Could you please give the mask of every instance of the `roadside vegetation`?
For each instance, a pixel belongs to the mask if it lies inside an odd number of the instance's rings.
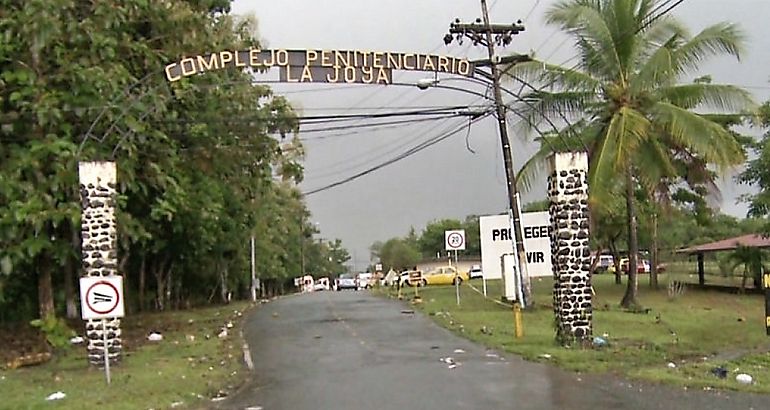
[[[42,365],[11,370],[0,370],[0,408],[19,409],[54,408],[59,409],[106,408],[115,409],[184,408],[207,408],[212,399],[230,394],[244,380],[247,370],[244,364],[239,331],[244,310],[250,307],[248,303],[234,303],[230,305],[163,313],[148,313],[129,316],[122,322],[125,348],[122,362],[111,367],[111,384],[107,386],[103,370],[89,366],[84,346],[75,346],[59,352],[53,360]],[[163,336],[162,340],[150,342],[147,338],[150,332],[157,332]],[[65,393],[65,397],[54,401],[46,401],[47,397],[57,392]],[[227,336],[218,337],[224,328],[228,330]]]
[[[278,294],[310,265],[316,277],[341,273],[349,256],[339,240],[314,241],[315,226],[297,185],[302,179],[303,148],[298,137],[298,116],[287,100],[264,85],[254,84],[250,72],[228,69],[168,84],[162,67],[178,58],[218,50],[237,50],[260,46],[254,18],[229,15],[230,0],[191,0],[103,2],[68,0],[0,1],[0,114],[0,327],[10,343],[0,348],[3,354],[54,353],[53,346],[37,344],[36,333],[24,331],[30,321],[39,319],[51,341],[83,329],[79,311],[78,277],[82,274],[78,161],[115,160],[118,173],[117,221],[118,271],[123,276],[128,323],[135,314],[225,303],[250,296],[250,240],[254,238],[255,270],[264,297]]]
[[[611,275],[596,275],[593,282],[596,293],[594,301],[594,335],[604,340],[586,348],[561,346],[555,342],[551,298],[552,278],[533,279],[533,289],[537,303],[536,307],[523,313],[523,338],[515,338],[513,312],[510,306],[501,305],[501,280],[488,281],[488,299],[465,284],[461,288],[461,304],[457,307],[454,286],[431,286],[419,289],[422,302],[413,306],[431,317],[439,324],[469,339],[491,348],[518,354],[529,360],[549,363],[575,372],[594,373],[608,372],[627,377],[696,388],[713,388],[770,393],[770,341],[765,333],[764,301],[761,295],[751,294],[737,295],[689,288],[680,293],[671,293],[664,285],[660,291],[641,286],[639,297],[642,308],[636,312],[623,309],[617,304],[626,287],[615,285]],[[735,378],[740,372],[753,376],[753,383],[748,385],[737,382]],[[719,367],[727,371],[726,378],[719,378],[715,373]],[[470,285],[481,288],[481,280],[472,280]],[[661,283],[668,283],[668,274],[663,274]],[[407,291],[404,296],[410,300],[414,294]]]

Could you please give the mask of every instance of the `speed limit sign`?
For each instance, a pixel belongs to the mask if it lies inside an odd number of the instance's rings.
[[[465,230],[453,230],[451,231],[445,231],[445,250],[466,250],[465,239]]]

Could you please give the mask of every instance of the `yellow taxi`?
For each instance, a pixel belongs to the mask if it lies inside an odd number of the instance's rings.
[[[455,284],[456,280],[458,284],[469,279],[467,273],[458,270],[453,266],[441,266],[423,274],[424,283],[428,285],[440,285]]]

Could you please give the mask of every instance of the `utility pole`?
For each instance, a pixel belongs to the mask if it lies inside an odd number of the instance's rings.
[[[511,43],[513,35],[525,30],[520,21],[513,24],[490,24],[486,0],[481,0],[482,18],[473,23],[461,23],[459,19],[450,25],[449,34],[445,35],[444,40],[447,45],[454,40],[462,41],[462,37],[467,37],[476,45],[486,45],[490,62],[491,76],[496,107],[496,114],[501,141],[505,169],[512,228],[512,234],[515,239],[515,250],[518,257],[518,271],[523,294],[522,306],[529,307],[533,302],[531,286],[526,264],[526,257],[522,233],[519,199],[509,137],[506,120],[505,104],[503,100],[500,85],[500,72],[498,65],[502,59],[495,54],[495,44],[506,46]]]

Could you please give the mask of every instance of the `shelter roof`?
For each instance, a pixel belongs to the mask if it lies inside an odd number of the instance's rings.
[[[720,251],[733,250],[740,246],[759,248],[770,248],[770,237],[766,237],[760,234],[749,234],[704,244],[678,250],[677,253],[687,253],[691,254],[700,253],[704,253]]]

